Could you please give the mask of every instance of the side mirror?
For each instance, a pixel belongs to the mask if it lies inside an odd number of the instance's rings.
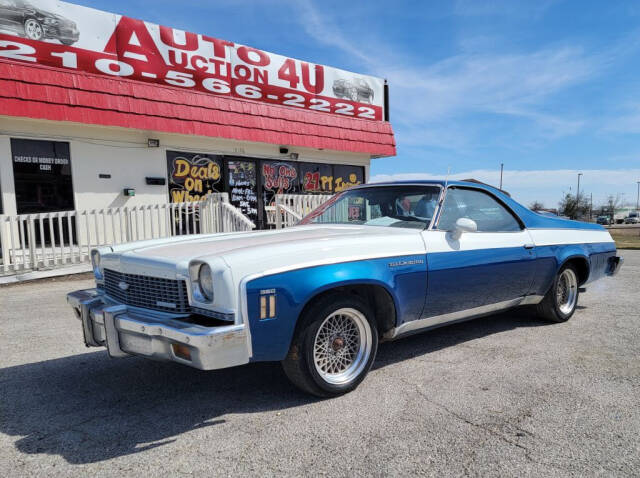
[[[454,230],[450,231],[451,237],[455,240],[459,240],[463,232],[477,232],[477,224],[474,220],[467,218],[459,218],[456,222]]]

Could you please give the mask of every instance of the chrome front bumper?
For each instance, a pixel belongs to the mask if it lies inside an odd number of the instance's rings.
[[[613,256],[609,258],[609,262],[606,274],[610,276],[612,276],[616,275],[619,271],[624,262],[623,258],[619,256]]]
[[[106,347],[111,357],[123,357],[131,355],[138,355],[153,359],[173,361],[204,370],[219,369],[248,363],[250,354],[249,335],[245,328],[245,324],[238,324],[210,327],[193,324],[170,318],[159,318],[136,309],[112,302],[97,289],[78,290],[67,295],[67,300],[82,323],[85,344],[89,347]]]

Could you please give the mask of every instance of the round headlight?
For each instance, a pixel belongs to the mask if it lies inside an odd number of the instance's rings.
[[[202,294],[207,300],[212,301],[214,296],[213,287],[213,283],[212,272],[210,266],[204,263],[200,268],[198,274],[198,281],[200,288]]]
[[[93,271],[95,276],[99,278],[102,274],[102,271],[100,266],[101,260],[100,254],[97,250],[93,250],[91,253],[91,258]]]

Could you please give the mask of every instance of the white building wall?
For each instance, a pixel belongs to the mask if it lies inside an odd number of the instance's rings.
[[[3,214],[12,215],[16,214],[13,172],[10,139],[10,137],[3,134],[0,137],[0,198]]]
[[[145,184],[145,177],[161,177],[167,179],[166,150],[175,150],[188,152],[244,156],[251,158],[290,160],[289,155],[279,154],[279,145],[233,141],[223,139],[132,130],[59,122],[12,118],[0,116],[0,184],[4,214],[15,214],[16,211],[10,138],[21,138],[66,141],[70,143],[72,175],[76,209],[98,209],[108,207],[133,206],[141,204],[162,204],[168,201],[168,185],[154,186]],[[299,153],[298,162],[317,162],[365,166],[365,180],[369,178],[370,155],[292,147],[284,144],[289,148],[289,153]],[[160,139],[160,148],[148,148],[147,138]],[[135,188],[137,194],[133,197],[124,197],[123,188]],[[111,179],[99,179],[98,174],[111,174]]]

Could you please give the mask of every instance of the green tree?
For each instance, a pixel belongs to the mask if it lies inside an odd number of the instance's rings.
[[[559,204],[559,213],[572,219],[579,219],[586,216],[589,212],[590,206],[588,198],[584,195],[580,196],[579,203],[576,199],[576,196],[568,193],[567,192]]]

